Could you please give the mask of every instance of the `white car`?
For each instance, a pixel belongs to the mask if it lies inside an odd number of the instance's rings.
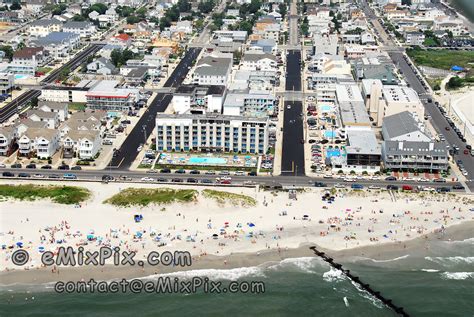
[[[337,183],[337,184],[334,185],[335,188],[345,188],[345,185]]]
[[[37,178],[43,178],[46,177],[42,174],[33,174],[32,177]]]
[[[367,188],[369,189],[379,189],[382,187],[378,186],[372,185]]]
[[[137,152],[140,152],[143,148],[143,146],[139,146],[137,149]]]
[[[152,182],[155,180],[153,178],[149,177],[145,177],[141,178],[141,181],[146,182]]]
[[[236,171],[235,174],[237,176],[243,176],[246,174],[242,171]]]
[[[6,165],[4,164],[0,164],[0,168],[6,168]]]

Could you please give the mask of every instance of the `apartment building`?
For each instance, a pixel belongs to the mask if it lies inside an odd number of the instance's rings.
[[[232,57],[222,57],[206,56],[199,61],[194,72],[193,77],[193,83],[200,85],[226,85],[228,81],[230,75],[233,62]]]
[[[10,73],[1,72],[0,75],[0,90],[1,94],[8,94],[12,91],[14,84],[14,75]]]
[[[46,62],[47,59],[45,50],[41,47],[26,47],[22,49],[15,52],[13,56],[12,60],[8,67],[9,72],[16,74],[22,74],[27,75],[34,76],[37,68],[39,66]]]
[[[254,118],[238,116],[230,116],[218,114],[193,115],[189,114],[182,115],[164,114],[159,114],[156,119],[157,134],[156,143],[156,147],[158,151],[187,151],[191,150],[207,152],[228,152],[241,153],[264,154],[268,148],[268,127],[269,123],[268,118]]]
[[[80,37],[78,34],[66,32],[52,32],[47,35],[39,38],[30,43],[35,47],[43,47],[48,53],[52,57],[59,60],[69,57],[69,53],[80,45]]]
[[[447,149],[443,143],[435,141],[426,129],[425,125],[412,113],[406,111],[383,118],[382,133],[384,140],[382,144],[382,157],[385,168],[399,170],[412,169],[430,171],[446,171],[449,165],[449,159]]]
[[[219,31],[214,31],[213,36],[217,39],[231,39],[233,42],[244,43],[246,42],[248,34],[247,31],[239,31],[221,30],[217,30]]]
[[[139,90],[136,88],[118,88],[117,86],[119,82],[114,80],[105,80],[96,83],[85,95],[86,97],[87,106],[91,109],[109,110],[118,111],[127,111],[133,108],[139,94]]]
[[[51,113],[56,113],[60,122],[64,122],[68,117],[69,116],[68,109],[68,103],[53,102],[47,101],[39,101],[38,104],[38,109],[44,112]]]
[[[60,32],[62,29],[62,24],[59,20],[53,19],[39,19],[41,20],[36,20],[30,23],[29,26],[28,31],[30,36],[33,37],[43,37],[53,32]]]
[[[89,38],[95,34],[96,32],[96,28],[94,24],[90,22],[83,21],[68,21],[70,22],[66,22],[63,26],[63,32],[67,32],[76,34],[78,35],[82,38]]]

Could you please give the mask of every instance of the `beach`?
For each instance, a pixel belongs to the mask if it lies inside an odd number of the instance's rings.
[[[257,205],[244,207],[226,203],[218,203],[199,194],[194,202],[155,206],[118,208],[102,202],[127,187],[140,188],[190,188],[180,185],[125,184],[113,183],[105,184],[75,182],[75,186],[86,187],[92,192],[92,198],[79,205],[61,205],[45,200],[31,202],[7,200],[0,202],[0,244],[7,246],[1,250],[1,284],[8,285],[19,283],[42,283],[60,280],[77,280],[93,278],[104,280],[145,276],[183,270],[193,270],[248,267],[290,258],[314,256],[308,246],[315,245],[338,258],[361,256],[383,258],[409,251],[411,247],[423,250],[426,239],[449,239],[457,233],[469,239],[474,225],[474,213],[469,210],[473,205],[471,196],[463,194],[399,193],[395,198],[381,190],[357,191],[340,189],[333,194],[334,202],[322,201],[324,189],[312,188],[298,193],[295,200],[289,199],[288,192],[274,192],[253,188],[228,187],[216,189],[249,196],[257,201]],[[110,262],[103,266],[59,267],[41,267],[39,247],[53,251],[62,246],[83,247],[89,251],[98,250],[101,246],[118,247],[124,250],[137,252],[136,260],[145,260],[150,251],[189,251],[192,256],[192,265],[187,267],[155,266],[112,266]],[[11,253],[17,249],[17,241],[30,253],[30,261],[22,267],[15,266],[11,261]],[[134,219],[135,214],[144,218],[137,223]],[[194,186],[199,191],[207,188]],[[449,228],[459,228],[454,231]]]

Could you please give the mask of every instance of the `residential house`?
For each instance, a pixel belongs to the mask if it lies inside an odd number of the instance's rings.
[[[101,135],[100,131],[94,130],[70,130],[67,134],[63,139],[62,144],[62,154],[63,158],[70,158],[75,156],[80,159],[93,159],[98,153],[101,147],[102,141]]]
[[[47,124],[47,128],[50,129],[57,129],[59,125],[59,114],[55,112],[48,112],[32,109],[34,110],[28,110],[26,113],[27,118],[28,118],[33,121],[40,122],[46,122]]]
[[[87,71],[90,73],[94,73],[102,75],[111,75],[116,74],[118,73],[118,69],[114,66],[110,60],[105,58],[106,57],[100,57],[95,60],[87,65]]]
[[[415,46],[419,46],[423,45],[425,38],[425,37],[424,33],[420,32],[407,32],[403,35],[405,35],[405,43],[409,45]]]
[[[1,94],[7,94],[11,93],[12,90],[14,85],[14,75],[10,73],[0,72],[0,90]]]
[[[42,47],[54,58],[60,60],[69,57],[70,55],[69,53],[80,45],[80,37],[78,34],[66,32],[52,32],[47,35],[39,38],[31,43],[34,47]]]
[[[247,53],[243,56],[241,69],[254,70],[260,70],[265,71],[274,70],[278,67],[277,60],[276,56],[266,53]]]
[[[62,23],[59,21],[55,19],[39,19],[41,20],[36,20],[30,23],[29,25],[28,32],[29,30],[29,35],[33,37],[43,37],[53,32],[60,32],[62,29]]]
[[[15,127],[13,126],[10,126],[6,127],[0,127],[0,155],[3,156],[10,156],[13,152],[15,148],[15,143],[17,135],[17,131]]]
[[[63,25],[63,32],[68,32],[72,33],[77,34],[82,38],[89,38],[95,34],[96,33],[96,29],[95,25],[90,22],[82,21],[84,22],[75,21],[71,21],[66,23]]]
[[[46,159],[50,158],[55,154],[59,147],[60,135],[59,130],[53,129],[45,129],[29,128],[18,140],[19,149],[18,150],[18,154],[21,156],[26,156],[31,157],[35,156],[41,159]]]
[[[55,102],[49,101],[39,100],[38,103],[38,109],[44,112],[55,113],[57,113],[59,121],[63,122],[67,119],[69,115],[68,110],[68,103]]]

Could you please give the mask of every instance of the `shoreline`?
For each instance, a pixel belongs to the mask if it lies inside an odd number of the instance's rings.
[[[120,279],[138,279],[150,277],[157,275],[189,271],[204,270],[226,270],[257,267],[267,267],[286,259],[306,257],[317,257],[309,247],[315,246],[321,251],[326,252],[328,256],[333,257],[336,262],[344,264],[356,260],[370,259],[380,261],[388,260],[399,257],[416,254],[417,258],[429,255],[430,243],[441,241],[458,241],[474,238],[474,221],[472,220],[447,227],[444,233],[429,233],[425,235],[401,242],[389,242],[381,244],[356,247],[344,250],[333,250],[321,247],[314,243],[303,243],[298,248],[277,250],[273,249],[259,252],[237,253],[222,256],[208,255],[193,261],[192,265],[188,267],[158,267],[146,266],[142,268],[138,267],[106,265],[102,267],[91,267],[87,266],[74,268],[68,267],[59,269],[57,273],[51,273],[50,268],[42,268],[20,271],[0,272],[0,287],[19,289],[25,286],[33,286],[52,283],[59,281],[87,281],[92,278],[99,281],[106,281]]]

